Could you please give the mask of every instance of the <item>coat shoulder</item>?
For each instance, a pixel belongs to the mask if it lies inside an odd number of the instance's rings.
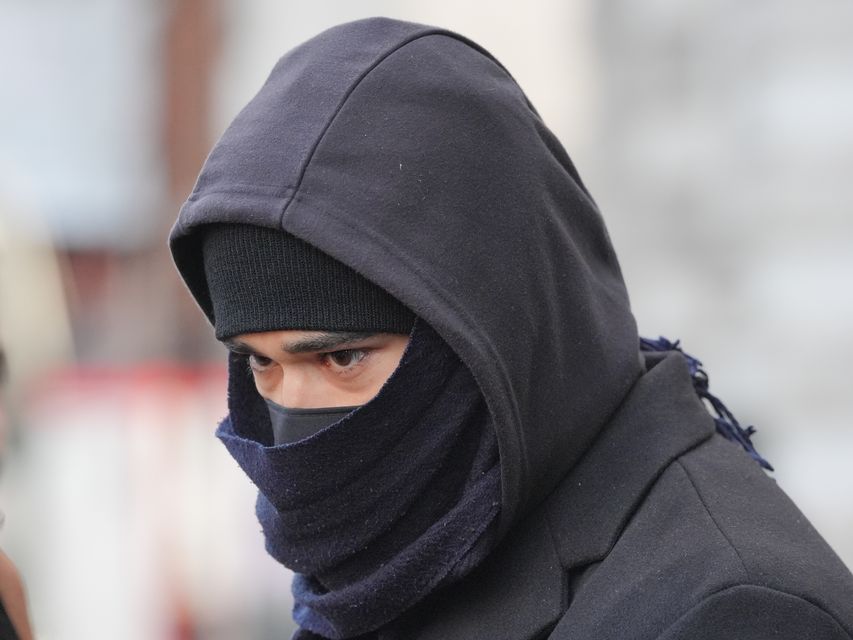
[[[841,621],[848,634],[853,635],[853,575],[833,550],[776,482],[738,448],[724,440],[717,438],[683,457],[677,462],[713,522],[715,529],[737,556],[745,575],[744,583],[800,598]]]
[[[795,640],[806,638],[813,640],[849,640],[853,638],[835,617],[819,605],[796,595],[756,585],[735,585],[707,597],[683,615],[659,636],[656,640],[711,640],[723,638],[737,638],[741,640],[763,640],[768,638]]]
[[[722,438],[713,437],[669,463],[627,520],[613,545],[604,556],[574,571],[568,610],[549,636],[555,640],[619,638],[645,639],[805,637],[853,640],[853,576],[782,490],[742,451]]]

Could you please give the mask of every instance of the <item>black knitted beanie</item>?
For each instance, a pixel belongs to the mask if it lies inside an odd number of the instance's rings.
[[[216,223],[205,228],[202,246],[205,273],[213,309],[216,338],[221,340],[238,334],[287,329],[342,331],[372,331],[409,334],[415,315],[394,297],[348,267],[309,244],[284,231],[246,224]]]

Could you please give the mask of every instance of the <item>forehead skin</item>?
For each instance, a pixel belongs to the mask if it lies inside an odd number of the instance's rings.
[[[369,338],[379,334],[377,332],[311,331],[288,330],[284,330],[277,332],[264,332],[268,333],[291,334],[295,337],[288,339],[287,335],[282,337],[281,350],[286,353],[292,354],[329,351],[346,344]],[[253,349],[237,336],[222,341],[231,350]],[[260,335],[258,334],[246,334],[250,335]]]

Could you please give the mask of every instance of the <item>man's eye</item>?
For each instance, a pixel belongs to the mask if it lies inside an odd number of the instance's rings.
[[[359,349],[348,349],[331,352],[324,354],[328,361],[334,365],[341,368],[350,368],[358,364],[366,355],[366,351]]]
[[[272,359],[262,356],[255,354],[249,354],[248,360],[250,368],[254,371],[262,372],[272,365]]]

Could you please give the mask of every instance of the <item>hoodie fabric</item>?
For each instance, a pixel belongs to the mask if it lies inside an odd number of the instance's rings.
[[[469,575],[438,589],[375,633],[378,638],[694,638],[716,628],[725,637],[789,637],[806,627],[813,638],[853,638],[853,577],[749,456],[714,434],[714,422],[696,394],[687,359],[678,351],[642,352],[620,268],[600,214],[568,156],[507,71],[487,51],[458,34],[428,26],[377,18],[336,26],[291,51],[277,63],[266,83],[216,144],[170,235],[175,263],[207,317],[214,320],[200,249],[205,225],[232,221],[287,231],[348,266],[394,296],[428,324],[465,365],[482,394],[498,447],[501,503],[494,538],[503,542]]]
[[[212,315],[199,249],[199,226],[210,222],[243,222],[286,231],[313,245],[385,289],[436,330],[471,370],[495,419],[502,464],[502,531],[506,531],[518,515],[541,500],[585,449],[641,372],[636,328],[617,260],[600,216],[567,155],[506,70],[478,46],[448,31],[377,18],[330,29],[282,57],[258,94],[237,117],[213,149],[171,235],[173,255],[197,301]],[[594,369],[575,366],[580,362],[596,362]]]

